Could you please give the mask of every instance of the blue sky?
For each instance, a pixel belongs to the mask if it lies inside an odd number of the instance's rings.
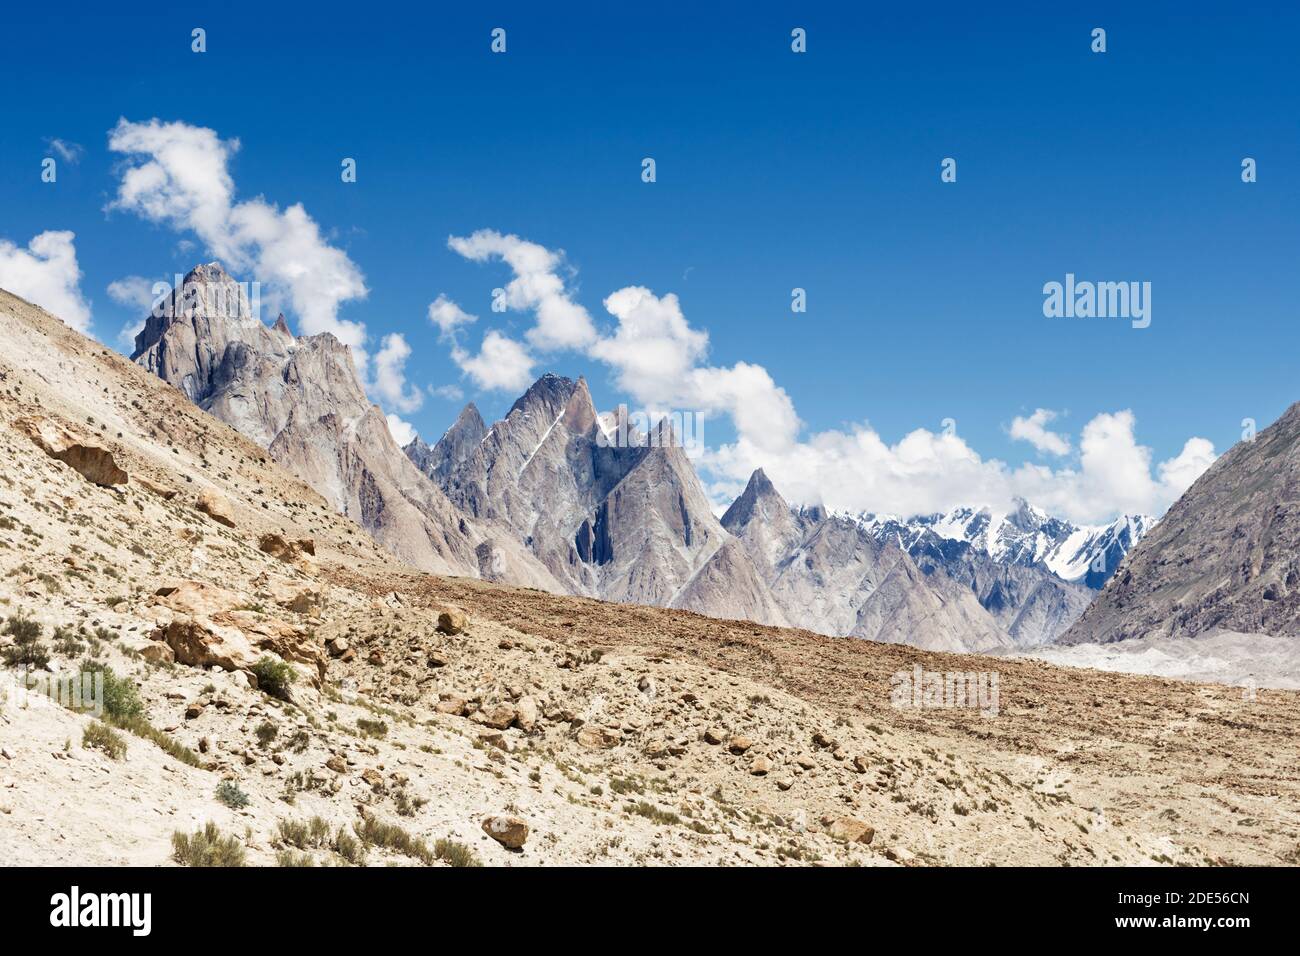
[[[0,239],[20,247],[45,230],[72,230],[94,334],[110,344],[137,313],[107,296],[108,283],[132,275],[163,279],[211,256],[193,232],[110,205],[132,158],[107,149],[117,120],[181,122],[241,143],[228,164],[236,199],[302,207],[364,276],[367,297],[340,303],[340,318],[365,324],[372,353],[386,333],[401,332],[411,351],[404,372],[411,387],[456,385],[491,418],[505,412],[515,393],[479,389],[457,366],[425,311],[439,293],[481,318],[459,334],[473,352],[489,327],[518,340],[535,324],[527,309],[492,314],[490,292],[512,277],[502,261],[470,262],[448,248],[448,238],[491,228],[564,253],[565,295],[588,312],[603,336],[615,326],[601,300],[624,286],[676,294],[686,321],[709,334],[708,367],[761,366],[798,412],[801,444],[817,433],[875,434],[888,446],[952,417],[966,454],[1080,476],[1083,428],[1097,416],[1131,409],[1137,442],[1150,449],[1152,473],[1198,435],[1223,452],[1250,416],[1264,426],[1294,400],[1295,257],[1300,234],[1297,13],[1282,3],[1203,12],[1178,4],[930,5],[912,12],[836,4],[652,5],[573,4],[560,14],[529,4],[418,10],[167,3],[80,16],[31,4],[6,11],[5,116],[0,126]],[[1042,286],[1070,272],[1084,279],[1152,283],[1152,326],[1138,330],[1122,319],[1045,319]],[[1041,498],[1082,519],[1141,505],[1163,507],[1179,482],[1126,495],[1124,466],[1097,485],[1055,484]],[[820,450],[845,467],[834,504],[907,508],[908,471],[857,493],[853,476],[880,459],[853,460],[822,443]],[[586,373],[603,408],[629,396],[613,368],[578,349],[536,353],[535,372]],[[1047,408],[1070,450],[1061,456],[1007,434],[1013,419]],[[433,440],[464,404],[425,392],[423,404],[402,416]],[[761,453],[750,448],[713,462],[713,493],[724,497]],[[39,180],[51,137],[83,147],[77,162],[60,162],[57,184]],[[709,444],[734,441],[733,416],[723,409],[709,415]],[[800,498],[815,497],[809,474],[777,462]],[[790,29],[807,29],[808,53],[790,52]],[[1241,158],[1258,160],[1258,183],[1241,183]],[[507,29],[507,53],[491,54],[489,31]],[[958,182],[940,183],[942,158],[958,160]],[[357,159],[358,182],[340,182],[341,158]],[[791,288],[807,289],[807,313],[790,312]],[[208,52],[191,53],[191,28],[206,28]],[[1107,53],[1090,52],[1090,30],[1107,29]],[[920,505],[962,493],[941,481]],[[641,182],[641,159],[656,159],[657,183]],[[971,495],[989,494],[976,467]]]

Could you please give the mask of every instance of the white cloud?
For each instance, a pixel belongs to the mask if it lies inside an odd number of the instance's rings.
[[[56,316],[78,331],[88,334],[91,320],[91,310],[80,289],[81,272],[77,261],[73,231],[45,231],[34,237],[23,250],[8,240],[0,239],[0,287],[32,302]]]
[[[230,269],[253,272],[251,278],[267,285],[271,296],[285,295],[298,317],[302,334],[331,333],[353,349],[359,369],[365,369],[365,325],[338,317],[342,303],[366,297],[368,291],[361,271],[346,253],[325,241],[318,226],[299,203],[282,210],[261,197],[237,203],[228,164],[239,147],[238,140],[222,141],[214,130],[177,122],[150,121],[137,124],[121,118],[109,137],[110,150],[128,155],[131,163],[123,172],[117,195],[108,208],[125,210],[180,231],[193,231]]]
[[[148,278],[136,275],[130,275],[114,281],[109,284],[106,291],[112,300],[129,309],[146,313],[150,311],[158,297],[154,293],[154,284]]]
[[[398,333],[390,333],[383,338],[380,350],[374,357],[374,373],[370,389],[378,398],[380,404],[403,413],[418,411],[423,402],[423,394],[416,388],[408,388],[405,375],[405,364],[411,353],[411,349],[404,336]]]
[[[435,387],[430,387],[429,392],[436,397],[455,402],[462,400],[464,396],[464,392],[459,386],[452,384],[447,384]]]
[[[439,328],[443,336],[452,335],[462,326],[476,322],[479,317],[467,313],[457,304],[441,293],[434,302],[428,306],[428,316],[431,322]]]
[[[167,283],[156,283],[159,289],[155,290],[155,284],[143,276],[131,275],[114,281],[109,284],[106,291],[111,299],[120,305],[133,311],[138,316],[121,328],[118,334],[119,341],[126,345],[131,345],[144,327],[146,319],[158,299],[171,288]]]
[[[496,330],[490,330],[484,337],[480,351],[477,355],[470,354],[458,344],[452,346],[452,358],[465,374],[469,375],[479,388],[487,390],[523,391],[532,383],[534,361],[523,345]]]
[[[76,143],[52,137],[45,140],[47,144],[53,152],[57,154],[65,162],[71,165],[76,165],[84,153],[84,147]]]
[[[1058,433],[1047,430],[1046,425],[1057,417],[1057,412],[1047,409],[1039,408],[1028,418],[1016,416],[1009,429],[1010,436],[1014,439],[1029,441],[1038,451],[1060,456],[1068,454],[1070,450],[1070,441]]]
[[[413,426],[396,415],[389,413],[386,417],[388,428],[391,435],[400,447],[405,447],[418,436]]]
[[[576,350],[609,366],[615,384],[645,408],[725,415],[735,428],[735,441],[708,450],[699,460],[714,501],[738,495],[754,468],[763,467],[779,489],[793,503],[821,503],[835,509],[910,515],[948,510],[958,505],[985,505],[1008,512],[1020,496],[1059,515],[1080,522],[1107,521],[1126,511],[1159,514],[1214,460],[1213,446],[1205,439],[1191,438],[1179,455],[1152,468],[1152,450],[1137,443],[1132,411],[1098,414],[1086,424],[1080,437],[1078,458],[1056,469],[1029,463],[1014,469],[998,459],[982,457],[956,434],[917,429],[891,445],[866,422],[806,435],[791,398],[762,366],[741,361],[731,366],[707,365],[708,333],[689,326],[676,295],[657,296],[645,287],[625,287],[606,297],[604,306],[617,323],[610,334],[599,334],[584,310],[572,300],[557,272],[564,257],[517,237],[482,229],[466,239],[452,238],[448,246],[470,260],[503,259],[516,273],[507,289],[510,308],[535,310],[537,323],[524,337],[540,351]],[[453,359],[481,386],[520,391],[530,382],[535,361],[521,344],[492,329],[479,356],[468,356],[451,335]],[[1060,458],[1071,454],[1070,439],[1046,427],[1057,415],[1041,408],[1028,417],[1014,419],[1010,436]],[[439,312],[447,322],[456,316],[441,296]]]
[[[563,252],[553,252],[538,244],[524,240],[514,235],[504,235],[493,230],[479,230],[467,238],[449,237],[448,246],[467,259],[480,262],[499,257],[514,271],[514,278],[504,287],[505,303],[512,310],[534,310],[537,323],[527,333],[528,342],[536,348],[546,350],[585,348],[595,340],[596,332],[590,316],[582,306],[572,301],[563,280],[557,273],[564,260]]]

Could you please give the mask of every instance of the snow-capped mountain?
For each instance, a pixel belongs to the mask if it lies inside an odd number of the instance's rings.
[[[1148,515],[1125,515],[1106,525],[1075,525],[1021,501],[1015,511],[1000,515],[987,508],[958,508],[948,512],[902,519],[895,516],[864,513],[849,516],[879,540],[889,540],[915,556],[924,551],[933,551],[939,541],[961,542],[999,563],[1025,567],[1042,566],[1063,580],[1100,590],[1125,556],[1158,521]]]

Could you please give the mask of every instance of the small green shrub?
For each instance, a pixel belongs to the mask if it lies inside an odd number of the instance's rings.
[[[243,792],[236,782],[229,780],[223,780],[216,786],[215,795],[217,800],[232,809],[241,809],[249,805],[250,799],[247,794]]]
[[[461,843],[448,839],[438,839],[435,844],[434,852],[436,857],[453,867],[479,867],[483,865],[472,849]]]
[[[270,721],[264,721],[256,727],[255,734],[262,748],[266,748],[275,739],[278,734],[278,726],[274,723]]]
[[[270,696],[285,700],[289,698],[290,687],[296,678],[296,673],[288,663],[269,656],[264,656],[250,669],[257,680],[258,688]]]
[[[101,750],[114,760],[120,760],[126,755],[127,745],[124,739],[106,724],[96,721],[88,726],[83,733],[82,747],[87,748],[95,748]]]
[[[41,642],[42,626],[37,622],[29,619],[20,614],[16,614],[7,619],[4,632],[14,638],[14,643],[0,651],[5,662],[12,666],[23,666],[36,669],[43,669],[48,665],[50,653]]]
[[[372,720],[364,718],[358,718],[357,723],[360,735],[364,737],[374,737],[378,738],[386,736],[389,729],[387,723],[381,720]]]
[[[222,837],[215,823],[208,822],[203,829],[192,834],[175,831],[172,836],[173,858],[180,865],[198,867],[240,867],[245,865],[245,848],[235,837]]]

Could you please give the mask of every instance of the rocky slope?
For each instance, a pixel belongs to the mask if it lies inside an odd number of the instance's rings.
[[[1251,441],[1238,443],[1212,465],[1170,509],[1158,525],[1145,537],[1095,601],[1062,640],[1064,644],[1103,643],[1139,638],[1187,638],[1219,630],[1295,638],[1300,635],[1300,562],[1296,549],[1300,536],[1300,407],[1297,403]]]
[[[1233,689],[997,660],[998,706],[916,706],[895,692],[912,674],[988,671],[991,659],[966,657],[497,585],[472,578],[436,577],[401,563],[253,441],[201,411],[176,389],[19,299],[0,292],[0,843],[14,864],[167,865],[194,858],[194,846],[175,839],[214,825],[226,856],[254,865],[620,865],[1255,864],[1297,862],[1300,780],[1277,756],[1295,752],[1300,702],[1293,692]],[[42,685],[108,665],[118,683],[102,719],[46,698]],[[297,676],[289,685],[275,679],[281,662]]]

